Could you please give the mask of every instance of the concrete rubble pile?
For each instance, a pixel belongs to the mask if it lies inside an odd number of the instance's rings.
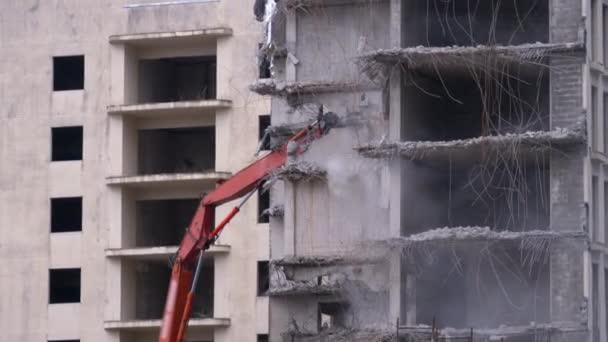
[[[467,139],[447,141],[415,141],[393,142],[381,142],[355,147],[355,150],[365,157],[374,158],[393,158],[398,157],[413,160],[447,160],[451,155],[465,154],[469,155],[486,150],[500,151],[507,156],[509,151],[513,151],[513,156],[523,153],[543,152],[552,149],[563,148],[575,145],[582,145],[585,141],[585,133],[579,129],[572,129],[558,128],[551,131],[537,131],[518,134],[513,133],[501,135],[485,136]]]
[[[379,329],[363,329],[359,330],[353,329],[343,329],[338,328],[327,330],[317,334],[309,334],[298,332],[287,333],[284,335],[295,337],[297,342],[375,342],[391,342],[396,341],[396,335],[394,331],[383,330]]]

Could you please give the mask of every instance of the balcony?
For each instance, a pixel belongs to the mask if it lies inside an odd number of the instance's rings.
[[[176,254],[179,246],[161,246],[159,247],[143,247],[129,248],[107,249],[105,251],[106,257],[111,258],[122,258],[131,260],[146,261],[159,261],[166,260]],[[230,252],[230,246],[226,245],[212,245],[209,250],[205,251],[205,255],[211,257],[218,255],[223,255]]]
[[[193,30],[144,33],[117,35],[110,36],[109,41],[112,44],[125,44],[140,47],[157,47],[161,46],[170,47],[174,45],[195,45],[201,41],[210,40],[231,36],[233,32],[231,28],[223,27],[216,27],[214,28],[204,28]]]
[[[208,189],[212,189],[218,181],[225,180],[230,177],[230,173],[210,171],[208,172],[186,173],[160,174],[141,175],[129,176],[113,176],[105,178],[107,185],[114,186],[119,186],[129,188],[140,188],[150,189],[169,190],[173,188],[187,188]]]
[[[178,116],[203,115],[215,115],[216,111],[230,108],[232,104],[231,100],[213,99],[208,100],[199,100],[170,102],[137,104],[127,105],[112,105],[107,108],[108,114],[113,115],[119,115],[130,116],[138,118],[150,118],[166,116],[174,117]]]
[[[104,328],[107,330],[130,331],[152,331],[159,330],[161,325],[161,319],[154,319],[152,320],[136,320],[114,321],[104,321]],[[191,328],[221,328],[230,326],[230,319],[226,318],[194,318],[189,320],[188,326]]]

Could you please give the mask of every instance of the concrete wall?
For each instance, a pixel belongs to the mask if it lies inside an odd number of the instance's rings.
[[[111,35],[185,30],[224,26],[233,29],[232,37],[218,39],[216,44],[218,63],[218,97],[233,100],[233,107],[211,116],[218,132],[216,170],[234,172],[250,162],[257,142],[257,116],[269,113],[266,100],[250,95],[246,87],[256,79],[255,50],[261,33],[250,12],[254,1],[222,1],[184,5],[172,5],[131,9],[122,8],[126,1],[52,1],[4,1],[0,6],[0,162],[0,314],[0,327],[6,339],[14,341],[45,341],[49,339],[80,339],[84,341],[155,341],[158,333],[119,333],[103,329],[104,320],[118,320],[134,316],[127,304],[128,288],[137,281],[120,260],[106,258],[104,249],[124,247],[123,242],[134,232],[135,200],[139,198],[191,198],[199,195],[200,189],[165,191],[142,189],[135,191],[106,187],[106,177],[136,174],[137,140],[133,130],[146,125],[120,116],[108,116],[106,106],[136,103],[137,95],[137,56],[164,57],[151,51],[137,51],[131,47],[111,45],[108,40]],[[217,260],[215,316],[231,318],[231,325],[214,334],[214,329],[206,328],[196,339],[222,341],[256,341],[256,333],[267,333],[267,316],[254,314],[267,312],[267,302],[256,299],[256,260],[268,258],[268,226],[256,223],[256,204],[250,203],[222,237],[221,242],[232,246],[232,253]],[[59,196],[83,196],[83,232],[49,235],[49,198]],[[81,303],[48,305],[48,272],[51,267],[82,267]],[[84,125],[84,157],[82,162],[50,162],[50,127]],[[52,56],[85,54],[85,90],[52,92]],[[218,218],[227,211],[227,207],[218,209]]]
[[[465,77],[470,70],[456,66],[446,77],[431,80],[430,75],[391,74],[390,92],[365,92],[372,106],[363,108],[350,88],[338,93],[272,98],[272,124],[297,122],[313,115],[316,104],[339,113],[351,110],[388,120],[365,133],[352,129],[343,129],[316,143],[302,159],[314,161],[329,168],[329,182],[275,184],[272,201],[285,204],[285,218],[271,220],[272,258],[295,255],[323,255],[346,252],[354,241],[415,233],[446,225],[489,225],[497,229],[526,230],[532,229],[575,230],[586,229],[584,205],[587,171],[586,150],[579,148],[563,153],[553,152],[546,161],[530,161],[529,168],[518,165],[504,166],[526,174],[520,184],[525,191],[506,201],[492,191],[490,204],[479,205],[479,195],[467,181],[480,162],[471,156],[469,167],[442,164],[444,172],[393,161],[384,181],[381,168],[348,179],[347,192],[332,182],[332,165],[342,162],[341,155],[350,155],[338,141],[352,130],[349,145],[388,133],[392,140],[446,140],[474,137],[489,133],[480,124],[484,119],[474,113],[501,111],[501,118],[493,118],[492,134],[517,131],[517,125],[533,123],[522,130],[546,130],[561,127],[576,128],[585,118],[584,58],[576,54],[551,59],[549,71],[519,69],[518,80],[526,79],[524,87],[516,81],[505,81],[494,90],[489,84],[478,95],[475,83]],[[389,2],[368,2],[353,4],[334,2],[281,15],[275,36],[298,58],[276,61],[275,78],[288,81],[332,80],[363,80],[353,62],[358,49],[424,45],[441,46],[495,43],[503,45],[542,42],[582,42],[583,12],[578,1],[544,1],[532,3],[504,4],[494,28],[489,4],[483,3],[466,27],[458,27],[470,16],[451,12],[454,2],[444,2],[429,10],[424,2],[394,0]],[[492,258],[469,246],[459,252],[462,269],[452,274],[454,253],[434,251],[433,256],[443,261],[431,266],[420,263],[427,276],[397,257],[378,277],[389,282],[385,321],[389,324],[397,317],[409,323],[430,323],[434,315],[443,315],[442,325],[485,327],[545,321],[587,322],[584,310],[589,272],[584,243],[556,243],[545,261],[535,264],[532,276],[508,248],[498,253],[510,261],[498,272]],[[271,337],[278,340],[292,318],[312,330],[316,296],[308,301],[300,298],[272,298],[271,303]],[[511,87],[517,88],[517,98],[538,118],[531,120],[509,95],[501,97]],[[378,215],[385,219],[376,222],[379,235],[368,235],[364,227]],[[314,276],[308,271],[298,270],[289,274],[303,280]],[[529,15],[523,24],[514,13],[525,8]],[[348,169],[358,164],[346,156]],[[572,338],[584,340],[589,335],[582,333]],[[368,192],[365,187],[370,184],[379,191]],[[374,109],[391,113],[374,116]],[[513,272],[527,275],[512,278]],[[386,208],[382,199],[390,199]],[[603,286],[599,276],[596,286]],[[487,107],[487,100],[496,102]],[[355,20],[358,27],[350,27]]]

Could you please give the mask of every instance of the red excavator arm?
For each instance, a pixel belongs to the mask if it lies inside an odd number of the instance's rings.
[[[221,232],[234,216],[239,212],[241,207],[262,184],[269,175],[286,163],[288,155],[298,155],[304,152],[312,141],[325,135],[337,122],[335,114],[331,113],[320,114],[317,120],[296,134],[279,149],[272,152],[257,160],[221,184],[213,191],[203,197],[180,245],[174,263],[163,316],[159,342],[182,342],[190,315],[195,290],[200,273],[203,252],[213,244]],[[214,227],[215,215],[215,207],[238,198],[244,198],[218,225]]]

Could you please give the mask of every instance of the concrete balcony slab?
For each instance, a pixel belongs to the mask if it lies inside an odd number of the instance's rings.
[[[114,321],[104,321],[104,329],[109,330],[132,331],[152,331],[160,329],[161,323],[161,319],[156,320],[136,320]],[[221,328],[230,326],[230,319],[226,318],[194,318],[189,320],[188,326],[191,328]]]
[[[205,115],[205,114],[214,115],[217,110],[230,108],[232,104],[231,100],[219,99],[214,99],[210,100],[203,100],[183,101],[173,102],[151,103],[140,104],[120,105],[112,105],[107,107],[108,114],[113,115],[121,115],[145,118],[146,117],[160,117],[167,116],[171,117],[185,115],[194,115],[198,114]]]
[[[161,246],[157,247],[122,248],[118,249],[106,249],[105,252],[106,257],[111,258],[123,258],[132,260],[147,261],[162,261],[174,255],[178,251],[178,246]],[[206,256],[212,257],[218,255],[226,254],[230,252],[230,246],[226,245],[212,245],[205,253]]]
[[[108,186],[118,186],[131,188],[150,189],[163,189],[182,188],[195,187],[198,189],[210,189],[214,188],[217,182],[228,178],[232,175],[227,172],[220,172],[210,171],[212,172],[188,173],[158,174],[146,175],[124,176],[113,176],[105,178]]]
[[[156,47],[180,45],[188,45],[199,42],[212,40],[224,37],[231,36],[233,32],[231,28],[225,27],[215,27],[211,28],[204,28],[192,30],[144,33],[116,35],[109,36],[109,42],[112,44],[126,44],[139,47],[147,47],[154,46]]]

